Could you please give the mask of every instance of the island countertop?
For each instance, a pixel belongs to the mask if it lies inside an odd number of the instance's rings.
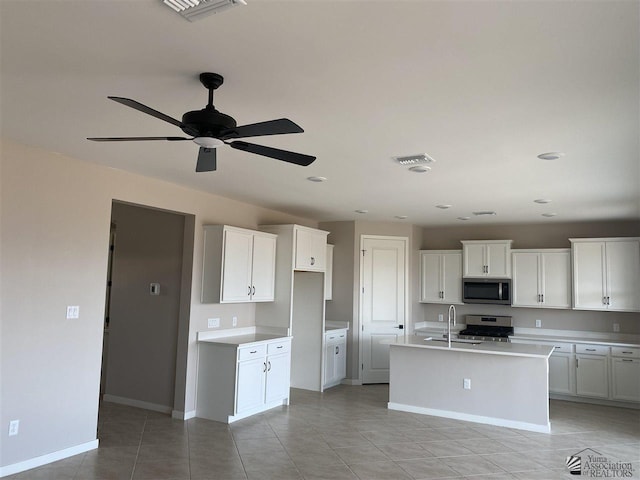
[[[468,343],[457,343],[454,339],[450,349],[447,342],[428,340],[424,337],[412,335],[402,340],[391,343],[391,346],[444,350],[458,352],[497,355],[542,358],[548,358],[554,350],[553,345],[545,345],[523,344],[507,342],[482,342],[478,344]]]

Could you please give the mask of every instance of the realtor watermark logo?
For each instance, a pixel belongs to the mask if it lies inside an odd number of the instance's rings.
[[[632,478],[634,469],[631,462],[622,462],[608,459],[606,456],[592,449],[588,448],[576,453],[566,458],[566,465],[571,475],[579,475],[594,478]]]

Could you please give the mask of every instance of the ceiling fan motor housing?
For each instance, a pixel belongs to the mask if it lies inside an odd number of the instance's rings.
[[[222,132],[237,127],[236,121],[231,117],[218,111],[212,107],[207,107],[201,110],[186,112],[181,119],[184,126],[183,131],[192,136],[196,131],[198,136],[204,136],[218,138]]]

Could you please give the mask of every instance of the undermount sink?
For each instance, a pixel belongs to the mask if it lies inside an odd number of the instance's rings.
[[[478,345],[482,343],[482,342],[474,340],[462,339],[454,339],[456,340],[451,340],[451,343],[454,344],[458,343],[459,344],[463,344]],[[441,342],[449,344],[447,339],[439,338],[428,337],[424,339],[424,341]]]

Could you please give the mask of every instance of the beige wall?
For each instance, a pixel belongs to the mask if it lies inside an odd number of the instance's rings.
[[[254,306],[201,304],[202,225],[225,223],[253,229],[263,223],[296,223],[316,227],[316,222],[189,189],[176,185],[92,164],[9,142],[4,140],[0,146],[1,201],[0,232],[1,317],[0,374],[2,381],[0,423],[1,427],[0,466],[10,465],[95,440],[96,434],[109,228],[112,200],[116,200],[194,215],[193,266],[190,280],[192,287],[188,318],[188,326],[182,326],[177,365],[183,370],[175,407],[187,412],[195,410],[196,331],[207,329],[207,317],[221,317],[221,328],[231,328],[231,316],[237,314],[240,326],[254,325]],[[8,438],[5,427],[13,419],[20,419],[20,435]],[[66,305],[80,305],[80,319],[65,320]]]

